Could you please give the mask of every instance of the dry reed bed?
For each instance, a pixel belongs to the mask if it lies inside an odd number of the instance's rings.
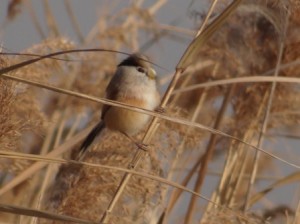
[[[150,142],[150,150],[146,153],[139,151],[123,135],[106,130],[99,143],[95,144],[80,164],[70,160],[76,156],[78,145],[89,129],[84,127],[97,122],[102,105],[87,96],[103,96],[104,90],[118,62],[117,54],[109,52],[79,52],[54,56],[11,71],[7,76],[5,72],[0,80],[0,115],[1,176],[2,186],[0,193],[2,203],[21,206],[21,210],[13,207],[11,214],[1,213],[1,221],[19,223],[65,223],[73,218],[81,218],[76,222],[91,223],[101,220],[110,223],[270,223],[280,218],[282,223],[299,223],[299,192],[295,190],[286,196],[298,198],[289,204],[268,202],[277,198],[267,199],[267,193],[272,192],[284,193],[289,185],[296,186],[299,181],[299,165],[296,150],[289,156],[283,149],[279,151],[271,148],[280,144],[280,134],[291,135],[298,140],[297,127],[299,123],[299,84],[276,82],[246,82],[199,88],[184,92],[185,87],[201,83],[233,78],[259,76],[299,78],[299,6],[297,1],[246,1],[239,5],[232,16],[223,16],[205,45],[197,43],[192,46],[197,50],[187,52],[177,67],[178,82],[170,82],[176,89],[169,88],[162,101],[166,106],[166,114],[158,116],[147,131],[145,142]],[[112,16],[104,10],[93,30],[85,36],[80,32],[70,1],[65,1],[67,12],[81,43],[76,44],[60,35],[58,26],[48,3],[44,2],[50,36],[21,54],[15,56],[1,55],[0,62],[2,69],[23,61],[53,52],[87,48],[96,44],[101,48],[119,51],[126,48],[136,52],[141,48],[140,37],[142,32],[157,39],[166,38],[155,19],[158,10],[169,5],[164,1],[159,0],[148,8],[143,8],[141,2],[135,2]],[[15,8],[20,2],[31,10],[32,22],[44,37],[30,1],[11,1],[8,13],[9,20],[18,15]],[[212,11],[218,15],[228,9],[228,2],[217,2],[217,6],[212,4]],[[267,188],[259,194],[262,173],[268,177]],[[42,86],[24,84],[23,80],[13,81],[11,77],[19,77],[28,82],[39,82]],[[290,163],[286,164],[256,148],[261,148]],[[216,171],[215,165],[220,168],[213,181],[210,170]],[[196,193],[207,195],[205,200],[200,200]],[[161,78],[161,85],[165,85],[171,80]],[[276,179],[275,169],[282,173],[282,177]],[[82,95],[62,94],[68,90]],[[188,196],[184,185],[194,192]],[[65,221],[38,218],[47,216]],[[205,41],[205,36],[200,34],[196,39]],[[134,138],[143,140],[144,132]],[[43,88],[63,90],[49,91]],[[286,137],[285,145],[291,144]],[[129,170],[134,163],[134,171]],[[6,211],[3,204],[0,210]],[[38,210],[46,211],[42,215]],[[100,102],[111,103],[101,99]]]

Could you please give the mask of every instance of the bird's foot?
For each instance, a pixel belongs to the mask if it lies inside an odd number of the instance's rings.
[[[166,109],[160,106],[156,108],[155,109],[154,111],[158,113],[165,113],[166,111]]]
[[[135,145],[140,149],[146,152],[149,150],[149,145],[145,144],[141,142],[135,142]]]
[[[139,142],[135,141],[135,139],[131,137],[131,136],[124,132],[121,132],[126,136],[140,149],[146,152],[147,150],[148,152],[148,145],[141,142]]]

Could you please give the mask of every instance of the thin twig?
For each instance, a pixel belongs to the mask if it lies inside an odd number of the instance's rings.
[[[240,199],[235,197],[240,193],[240,191],[243,187],[243,178],[242,178],[245,174],[247,166],[247,161],[249,161],[250,157],[250,152],[248,151],[247,150],[245,146],[239,144],[238,150],[238,154],[233,173],[235,175],[231,175],[229,180],[229,184],[228,185],[233,187],[228,187],[227,189],[223,189],[226,195],[224,201],[228,206],[232,206]],[[246,129],[247,130],[244,134],[243,139],[252,142],[254,138],[256,131],[255,131],[260,121],[260,117],[262,116],[264,108],[265,103],[267,99],[267,95],[266,94],[263,98],[259,108],[257,110],[256,115],[256,119],[253,119],[250,123]]]
[[[266,133],[270,114],[276,87],[278,83],[274,82],[273,81],[270,91],[269,99],[268,100],[265,113],[261,130],[258,140],[257,146],[260,147],[263,145],[264,139],[264,134]],[[277,60],[276,67],[274,74],[274,77],[277,77],[279,75],[280,67],[283,55],[285,44],[285,39],[287,31],[289,15],[288,11],[287,13],[282,36],[280,39],[279,51]],[[246,198],[245,204],[243,208],[245,212],[249,207],[249,201],[251,193],[254,183],[258,168],[258,163],[260,156],[260,151],[256,151],[255,154],[254,163],[250,180],[247,193]]]
[[[207,149],[203,157],[203,161],[201,164],[200,168],[194,188],[194,191],[199,192],[201,192],[201,188],[203,184],[204,179],[206,175],[208,164],[212,157],[214,152],[216,141],[217,136],[216,135],[212,135],[210,139],[208,144]],[[234,91],[234,85],[228,89],[219,112],[214,125],[214,128],[219,129],[224,118],[224,115],[226,111],[231,98]],[[195,210],[196,201],[196,197],[192,197],[185,218],[185,223],[189,224],[190,223],[192,222],[192,218]]]
[[[128,174],[135,175],[156,181],[174,187],[181,189],[189,193],[194,194],[201,198],[210,203],[213,203],[214,205],[232,212],[234,212],[233,210],[224,206],[215,203],[211,201],[207,198],[203,196],[198,193],[193,191],[186,187],[158,176],[156,176],[142,172],[136,171],[132,169],[128,169],[120,167],[117,167],[109,165],[97,164],[79,161],[73,160],[68,160],[59,158],[55,158],[54,155],[48,156],[43,156],[24,153],[15,152],[3,151],[0,150],[0,154],[3,158],[7,158],[24,159],[34,161],[40,161],[37,163],[50,163],[67,164],[82,165],[99,168],[105,169],[116,170],[114,171],[124,172]],[[247,217],[240,214],[236,215],[243,219],[247,221]]]
[[[38,19],[34,10],[32,4],[31,0],[27,1],[24,1],[24,2],[26,5],[29,11],[29,13],[31,17],[33,23],[35,27],[41,38],[42,39],[46,39],[47,36],[45,35],[44,31],[43,31]]]
[[[2,195],[27,179],[31,177],[37,172],[47,165],[45,162],[37,162],[18,174],[18,175],[4,185],[0,188],[0,196]],[[53,157],[57,157],[62,154],[71,149],[77,144],[83,140],[91,130],[94,127],[90,126],[77,134],[47,154],[43,157],[49,157],[49,158]]]
[[[192,130],[190,127],[187,131],[187,133],[184,137],[181,143],[176,152],[175,158],[172,162],[171,168],[170,169],[171,171],[174,170],[176,164],[177,166],[178,164],[178,157],[179,159],[181,155],[184,150],[184,147],[188,136]],[[170,212],[173,208],[179,197],[182,192],[178,189],[174,189],[172,193],[167,207],[165,210],[165,219],[167,219]],[[193,122],[195,122],[199,115],[199,114],[207,95],[207,91],[205,88],[204,91],[199,98],[196,109],[194,111],[191,120]],[[190,171],[187,176],[189,176],[191,177],[194,173],[192,169],[191,173]],[[172,180],[172,175],[170,175],[174,173],[174,171],[168,176],[169,181],[170,180]],[[182,184],[183,186],[187,186],[188,181],[187,181]],[[194,166],[195,171],[200,163],[197,162],[198,163],[197,167]],[[190,180],[190,178],[187,179]]]
[[[201,26],[196,35],[197,37],[204,29],[204,28],[208,21],[213,11],[216,6],[218,0],[213,0],[213,1],[210,7],[204,20]]]
[[[69,0],[64,0],[64,4],[67,12],[71,21],[71,23],[75,32],[76,33],[78,38],[80,42],[80,43],[84,43],[85,39],[84,40],[84,36],[83,36],[77,21],[76,17],[75,17]]]
[[[174,90],[173,94],[176,94],[185,92],[195,90],[199,88],[213,87],[214,86],[225,85],[237,83],[248,83],[269,82],[278,82],[285,83],[300,84],[300,78],[292,77],[277,77],[271,76],[273,77],[267,76],[244,76],[246,77],[241,77],[224,79],[197,84],[191,85],[187,87],[181,88]]]
[[[295,215],[294,217],[293,224],[299,224],[300,216],[300,196],[299,198],[300,191],[300,185],[298,182],[298,187],[299,185],[298,189],[299,189],[297,193],[298,195],[299,201],[298,199],[297,207],[295,211]]]
[[[61,36],[59,32],[59,30],[56,22],[54,18],[53,14],[49,5],[49,4],[48,0],[44,0],[46,1],[43,1],[44,6],[44,10],[49,31],[52,32],[52,33],[54,37],[58,37]]]
[[[150,6],[148,10],[150,15],[154,15],[167,1],[168,0],[160,0],[156,1],[151,7]]]
[[[115,101],[102,98],[99,98],[80,93],[48,85],[33,81],[31,81],[21,78],[13,76],[1,74],[0,76],[16,81],[29,84],[47,89],[61,93],[73,96],[80,98],[91,100],[91,101],[105,104],[122,108],[142,113],[166,120],[185,125],[197,128],[208,131],[212,133],[220,135],[242,143],[252,148],[260,151],[271,157],[296,168],[299,169],[300,165],[290,162],[263,149],[253,145],[252,144],[241,139],[225,133],[219,130],[214,129],[204,125],[186,120],[169,116],[151,111],[146,109],[140,108],[123,103]]]

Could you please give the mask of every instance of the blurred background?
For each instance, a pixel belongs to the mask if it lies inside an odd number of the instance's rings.
[[[276,0],[272,1],[254,0],[242,1],[230,16],[221,17],[228,9],[230,1],[182,1],[178,0],[130,1],[62,0],[58,1],[36,0],[5,0],[0,2],[0,32],[2,53],[20,53],[24,55],[1,55],[0,62],[1,68],[53,52],[75,49],[102,48],[130,53],[138,51],[147,55],[156,66],[159,89],[163,96],[174,74],[177,64],[203,24],[207,28],[218,18],[222,18],[223,24],[214,29],[214,33],[192,58],[193,63],[182,72],[166,108],[166,113],[173,121],[160,120],[160,125],[153,138],[153,148],[143,159],[138,171],[158,176],[185,186],[207,198],[202,199],[188,192],[141,177],[132,177],[111,215],[108,223],[299,223],[300,196],[299,145],[300,97],[299,93],[300,19],[299,1],[295,0],[286,1]],[[0,151],[19,152],[49,157],[55,149],[65,148],[56,154],[55,158],[72,159],[80,141],[78,135],[88,126],[98,121],[102,105],[88,100],[51,91],[5,76],[0,79],[1,94],[0,101]],[[113,197],[124,174],[116,171],[86,166],[78,167],[71,164],[51,165],[44,159],[45,165],[27,173],[23,172],[37,164],[33,159],[9,158],[2,155],[0,168],[1,182],[0,196],[2,203],[80,218],[87,220],[99,221]],[[103,97],[105,89],[118,63],[126,56],[108,52],[77,52],[43,60],[25,67],[19,67],[8,75],[97,97]],[[91,163],[127,168],[135,153],[132,144],[118,133],[107,131],[101,141],[93,146],[85,161]],[[27,216],[24,210],[13,210],[12,214],[0,213],[0,219],[4,223],[57,223],[46,219]],[[294,82],[270,82],[278,76],[284,78],[293,78]],[[176,119],[189,120],[193,125],[184,125],[176,123]],[[261,148],[279,158],[257,151],[255,147]],[[70,139],[75,143],[70,146],[62,145]],[[230,80],[249,77],[234,84]],[[249,143],[248,145],[236,140],[232,136]],[[269,78],[267,82],[261,82],[262,77]],[[135,137],[142,139],[144,132]],[[218,130],[221,134],[207,128]],[[210,85],[216,81],[221,83]]]
[[[37,0],[25,2],[21,1],[0,1],[0,7],[1,13],[0,18],[2,22],[1,27],[1,35],[2,43],[12,51],[20,51],[25,49],[42,40],[46,37],[58,35],[68,38],[78,44],[84,38],[92,35],[97,26],[99,19],[107,13],[111,16],[119,12],[130,4],[130,1],[115,1],[112,3],[109,1],[99,1],[95,0],[83,1],[78,0],[72,1],[47,1],[47,3]],[[198,27],[207,10],[207,2],[183,2],[179,0],[174,1],[161,1],[155,13],[155,23],[159,24],[161,31],[165,30],[165,37],[157,40],[154,45],[150,43],[154,36],[145,34],[139,37],[139,45],[144,47],[145,53],[157,57],[157,62],[162,61],[158,64],[164,64],[166,68],[173,70],[187,46],[193,38],[195,31],[194,29]],[[70,9],[72,12],[72,17],[75,17],[77,25],[80,30],[79,34],[74,28],[74,25],[68,13]],[[142,8],[146,9],[155,3],[150,1],[146,1],[141,4]],[[45,10],[50,10],[56,21],[49,21]],[[58,27],[57,34],[48,29],[49,23],[55,23],[51,25]],[[11,5],[12,11],[7,11]],[[133,49],[123,49],[130,52]],[[99,43],[93,43],[95,47]],[[172,54],[172,58],[166,56]],[[36,18],[36,22],[32,21]]]

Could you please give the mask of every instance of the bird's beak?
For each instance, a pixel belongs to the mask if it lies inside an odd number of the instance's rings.
[[[147,75],[150,79],[156,79],[156,72],[153,68],[149,68]]]

